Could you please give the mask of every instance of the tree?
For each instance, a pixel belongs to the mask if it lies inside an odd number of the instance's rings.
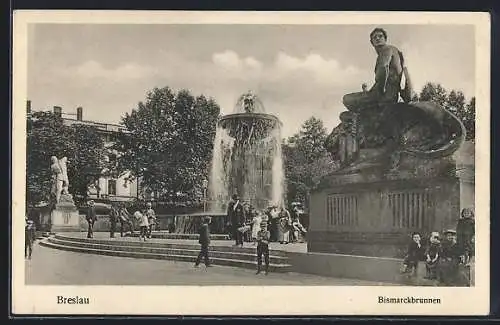
[[[420,93],[413,97],[413,101],[433,101],[444,107],[458,117],[464,125],[466,130],[466,140],[474,141],[475,137],[475,97],[473,97],[467,102],[463,92],[455,90],[451,90],[449,93],[444,87],[439,84],[431,83],[425,84]]]
[[[285,173],[287,184],[287,198],[288,202],[297,201],[308,203],[308,198],[310,193],[319,183],[323,176],[333,171],[335,166],[324,146],[325,140],[327,136],[327,132],[321,119],[311,117],[303,123],[300,131],[296,134],[288,138],[283,144],[283,149],[285,168]]]
[[[126,128],[128,132],[121,133],[114,147],[118,153],[118,163],[115,172],[130,171],[130,178],[141,178],[141,186],[152,192],[166,195],[179,192],[188,192],[192,193],[202,186],[202,181],[208,176],[208,168],[211,160],[213,141],[215,136],[216,124],[219,117],[220,108],[214,100],[208,99],[202,95],[195,98],[188,90],[181,90],[175,93],[168,87],[154,89],[147,93],[145,102],[140,102],[136,108],[122,119],[122,123]]]
[[[98,173],[89,174],[87,170],[91,169],[99,171],[103,165],[104,143],[95,127],[84,125],[65,125],[61,117],[51,112],[38,111],[31,114],[27,120],[27,194],[27,203],[35,204],[41,201],[49,201],[51,186],[50,157],[55,156],[59,159],[65,156],[68,158],[68,176],[70,185],[69,192],[75,195],[75,199],[86,198],[88,186],[98,178]]]

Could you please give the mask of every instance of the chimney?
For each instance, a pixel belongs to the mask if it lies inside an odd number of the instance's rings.
[[[27,111],[27,115],[30,115],[31,113],[31,101],[29,100],[28,99],[26,105]]]
[[[82,121],[83,115],[83,108],[81,107],[77,107],[77,119],[78,121]]]
[[[54,114],[60,117],[62,116],[62,108],[58,106],[54,106],[53,109]]]

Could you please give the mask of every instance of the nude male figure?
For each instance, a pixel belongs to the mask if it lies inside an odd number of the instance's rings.
[[[403,56],[400,50],[394,46],[387,44],[387,35],[386,31],[380,28],[375,28],[370,35],[370,41],[378,55],[375,67],[375,83],[370,90],[367,90],[366,84],[363,84],[363,91],[355,93],[348,94],[343,97],[343,102],[347,109],[353,112],[358,113],[361,109],[383,103],[394,103],[398,102],[399,96],[401,89],[401,81],[404,70],[404,61]],[[407,83],[410,79],[405,75]],[[404,97],[405,101],[410,100]]]

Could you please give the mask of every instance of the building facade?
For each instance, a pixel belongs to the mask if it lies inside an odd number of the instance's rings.
[[[130,201],[140,197],[137,178],[131,181],[127,179],[131,173],[125,172],[116,177],[107,175],[107,170],[103,169],[100,176],[95,184],[90,185],[87,192],[89,199],[103,202],[110,201]],[[83,108],[78,106],[76,114],[68,113],[63,113],[62,107],[54,106],[53,112],[61,116],[65,125],[88,125],[96,128],[99,134],[103,139],[107,154],[104,158],[108,161],[117,159],[118,152],[113,153],[110,148],[114,143],[119,132],[126,132],[126,128],[121,125],[85,120],[83,118]],[[29,100],[27,106],[28,114],[31,114],[31,104]]]

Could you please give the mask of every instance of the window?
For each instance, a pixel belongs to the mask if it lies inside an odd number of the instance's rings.
[[[116,195],[116,180],[108,180],[108,195]]]

